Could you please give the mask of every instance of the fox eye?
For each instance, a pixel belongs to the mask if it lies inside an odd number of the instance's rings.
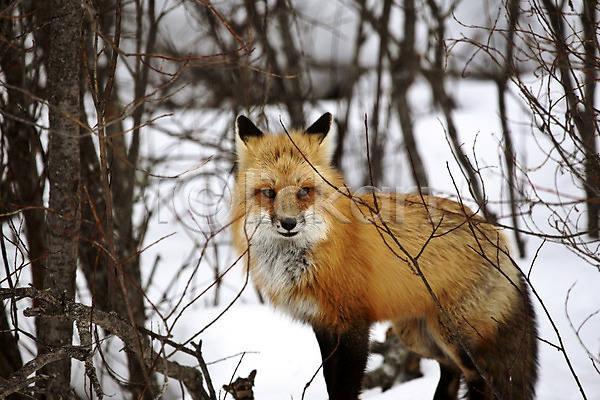
[[[260,190],[260,191],[263,196],[267,198],[272,199],[276,197],[276,191],[270,188],[264,188]]]
[[[297,197],[299,198],[303,198],[307,197],[310,193],[311,192],[311,188],[309,187],[302,187],[297,193]]]

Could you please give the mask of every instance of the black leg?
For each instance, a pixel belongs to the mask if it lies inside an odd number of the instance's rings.
[[[440,379],[436,391],[434,395],[434,400],[454,400],[458,399],[458,389],[459,391],[461,373],[460,370],[455,367],[447,366],[449,365],[440,364]]]
[[[323,361],[323,371],[330,400],[356,400],[360,392],[368,355],[370,324],[354,325],[351,329],[343,332],[315,327],[314,329],[320,348]]]

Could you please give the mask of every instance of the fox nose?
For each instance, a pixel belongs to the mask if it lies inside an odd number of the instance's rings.
[[[297,224],[296,219],[291,217],[286,217],[281,220],[281,226],[285,229],[289,231],[290,231],[295,228],[295,227]]]

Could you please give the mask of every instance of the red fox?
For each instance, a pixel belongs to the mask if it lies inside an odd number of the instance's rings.
[[[244,256],[254,283],[275,307],[312,326],[320,347],[327,390],[331,400],[354,400],[358,398],[368,355],[370,326],[377,321],[391,321],[395,332],[404,344],[415,353],[439,361],[441,374],[433,399],[457,399],[462,376],[469,399],[533,399],[537,374],[537,331],[534,312],[522,274],[513,263],[501,231],[460,203],[445,199],[416,194],[353,193],[346,187],[342,176],[331,164],[331,152],[327,141],[333,115],[326,113],[307,129],[283,134],[265,134],[246,117],[240,115],[236,121],[237,173],[233,198],[232,227],[235,248]]]

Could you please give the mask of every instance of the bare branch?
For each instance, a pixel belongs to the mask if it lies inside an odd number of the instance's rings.
[[[20,380],[27,376],[41,367],[40,362],[46,364],[57,359],[74,358],[86,362],[86,373],[92,373],[87,368],[92,368],[89,350],[91,345],[87,324],[91,323],[97,325],[119,337],[129,351],[134,353],[142,361],[149,370],[154,370],[183,383],[194,400],[215,400],[208,393],[204,387],[204,375],[198,370],[167,359],[160,355],[153,349],[150,341],[144,336],[140,336],[140,331],[114,313],[109,313],[92,308],[88,306],[65,299],[60,295],[49,290],[42,291],[32,288],[15,288],[14,290],[6,289],[0,289],[0,299],[7,299],[14,295],[17,299],[30,298],[35,300],[39,303],[39,307],[29,308],[23,311],[26,316],[39,316],[65,318],[78,323],[78,327],[83,335],[83,347],[69,347],[61,348],[48,354],[49,359],[44,358],[17,373]],[[99,387],[93,386],[97,393],[102,393]],[[196,353],[196,358],[201,357],[201,353]],[[141,339],[141,346],[136,345]]]

